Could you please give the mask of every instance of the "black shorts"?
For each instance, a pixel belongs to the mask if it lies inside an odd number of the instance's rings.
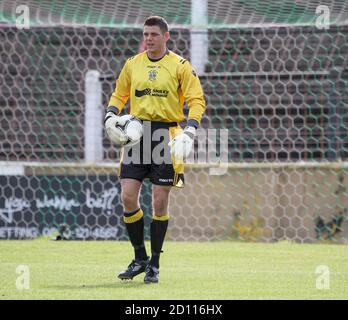
[[[128,178],[137,180],[141,182],[145,179],[150,179],[151,182],[156,185],[184,187],[184,177],[183,170],[177,170],[177,167],[173,165],[168,144],[170,140],[170,128],[176,127],[179,125],[175,122],[170,123],[158,122],[147,122],[146,125],[144,121],[144,132],[143,137],[139,143],[132,147],[124,147],[122,153],[119,174],[120,179]],[[151,124],[151,130],[149,130],[149,124]]]

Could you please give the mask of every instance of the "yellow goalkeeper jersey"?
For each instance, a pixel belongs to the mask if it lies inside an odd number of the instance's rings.
[[[189,109],[188,119],[192,119],[200,123],[201,119],[206,107],[202,88],[198,77],[194,70],[189,62],[173,52],[168,50],[164,57],[155,61],[148,58],[146,51],[130,58],[126,62],[116,82],[116,87],[110,99],[108,106],[112,106],[117,107],[120,112],[130,98],[130,111],[129,113],[142,120],[169,122],[180,122],[185,120],[183,109],[185,100]]]

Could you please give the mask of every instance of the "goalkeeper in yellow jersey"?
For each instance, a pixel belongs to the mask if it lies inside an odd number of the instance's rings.
[[[135,257],[126,270],[117,275],[121,279],[130,279],[139,274],[145,272],[144,283],[157,283],[159,275],[159,260],[168,224],[169,217],[168,208],[169,194],[172,186],[182,187],[184,183],[183,164],[181,160],[188,156],[192,149],[195,135],[205,109],[205,100],[199,79],[189,62],[168,49],[166,45],[170,37],[167,22],[161,17],[153,16],[146,19],[143,29],[143,33],[146,51],[132,57],[127,60],[116,82],[116,87],[109,101],[105,118],[105,126],[107,130],[112,130],[117,123],[122,121],[119,115],[127,101],[130,100],[130,114],[143,121],[145,129],[145,123],[149,123],[151,128],[151,134],[160,129],[166,133],[159,142],[153,135],[149,146],[144,145],[146,131],[139,145],[140,163],[131,162],[135,146],[128,150],[124,147],[120,168],[119,176],[121,180],[121,195],[124,211],[124,220],[129,237],[135,253]],[[150,226],[151,252],[151,257],[148,257],[144,243],[144,227],[143,212],[140,207],[139,196],[142,183],[147,177],[152,183],[152,195],[153,219]],[[153,155],[160,144],[166,145],[161,155],[167,152],[170,160],[162,163],[154,160]],[[186,101],[189,109],[188,117],[186,120],[182,109]],[[187,126],[182,130],[178,123],[187,120]],[[145,155],[151,153],[150,158]]]

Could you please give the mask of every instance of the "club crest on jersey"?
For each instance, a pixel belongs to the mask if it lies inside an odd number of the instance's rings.
[[[151,81],[155,81],[158,73],[156,70],[152,70],[148,72],[150,82]]]

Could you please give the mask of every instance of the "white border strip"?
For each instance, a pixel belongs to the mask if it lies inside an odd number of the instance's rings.
[[[11,175],[23,175],[25,174],[25,170],[24,165],[18,163],[12,162],[0,162],[0,175],[4,176]]]
[[[195,169],[220,168],[226,168],[234,170],[243,169],[348,169],[348,161],[328,162],[310,162],[301,161],[297,162],[256,162],[248,163],[250,162],[232,163],[234,162],[217,164],[209,163],[189,163],[185,165],[186,168]],[[47,169],[65,169],[99,170],[111,170],[113,171],[119,167],[119,163],[117,162],[84,163],[62,162],[20,162],[0,161],[0,175],[25,175],[27,169],[34,168]]]
[[[303,27],[307,26],[311,27],[315,27],[315,23],[311,22],[283,23],[247,23],[243,24],[239,23],[231,23],[213,24],[194,26],[190,24],[170,24],[170,30],[177,29],[191,30],[202,29],[226,29],[263,28],[267,29],[271,28],[290,27]],[[99,28],[106,28],[129,29],[142,29],[144,25],[135,23],[133,24],[128,23],[114,24],[81,23],[68,22],[66,23],[55,22],[49,23],[32,23],[31,21],[30,28],[46,28],[61,27],[84,28],[90,27]],[[348,25],[348,19],[341,21],[334,21],[329,24],[333,27],[338,26],[343,26]],[[12,22],[0,22],[0,28],[12,27],[16,27],[16,24]]]

